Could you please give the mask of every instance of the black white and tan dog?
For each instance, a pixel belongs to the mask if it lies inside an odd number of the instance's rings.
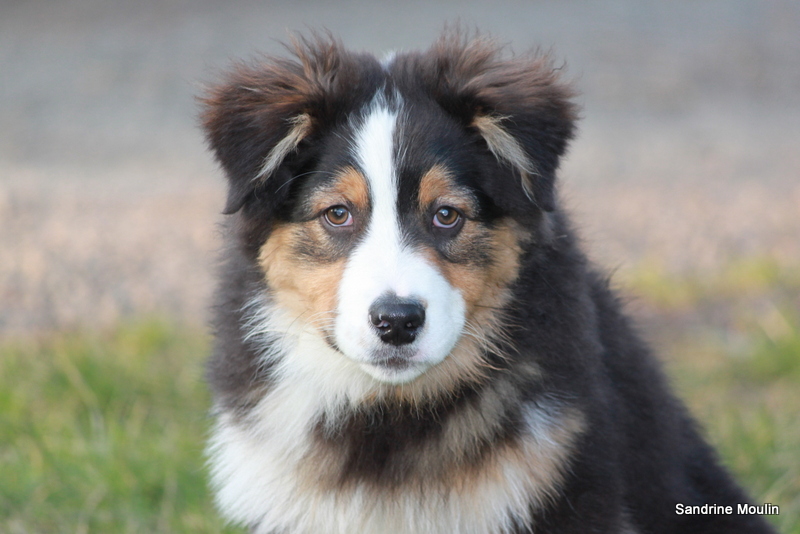
[[[426,52],[397,53],[385,59],[348,51],[328,35],[296,40],[293,58],[267,58],[234,67],[205,97],[202,119],[209,143],[229,179],[224,258],[215,309],[216,344],[208,369],[216,419],[208,451],[218,506],[227,518],[263,534],[379,533],[396,534],[626,533],[770,533],[761,516],[736,514],[736,505],[750,501],[723,469],[625,316],[605,277],[588,264],[558,202],[554,184],[559,161],[574,131],[576,112],[571,91],[545,54],[509,55],[489,39],[448,32]],[[733,514],[685,514],[676,506],[733,505]]]

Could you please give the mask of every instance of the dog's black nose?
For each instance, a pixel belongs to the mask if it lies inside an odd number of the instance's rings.
[[[422,304],[416,300],[388,296],[380,298],[373,303],[369,310],[369,318],[372,324],[377,328],[380,338],[383,342],[398,346],[413,342],[418,332],[424,324],[425,318],[425,310]]]

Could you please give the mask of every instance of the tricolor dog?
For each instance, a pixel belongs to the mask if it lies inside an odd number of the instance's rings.
[[[669,391],[658,365],[635,333],[603,276],[588,264],[559,205],[555,188],[556,170],[573,133],[576,114],[571,91],[546,55],[511,56],[487,39],[450,32],[425,52],[397,53],[381,61],[370,55],[347,51],[332,37],[298,39],[291,58],[268,58],[235,67],[205,95],[202,119],[209,143],[228,178],[224,253],[215,308],[215,349],[208,368],[216,418],[208,450],[216,502],[225,517],[260,534],[744,533],[771,532],[759,515],[677,515],[676,505],[736,505],[750,502],[722,468],[680,402]]]

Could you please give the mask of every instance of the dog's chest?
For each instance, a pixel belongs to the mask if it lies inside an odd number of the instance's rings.
[[[513,525],[530,522],[530,509],[543,501],[560,479],[561,467],[579,423],[568,419],[558,422],[541,408],[529,410],[526,435],[514,443],[499,444],[475,465],[461,465],[452,457],[459,454],[457,443],[474,438],[469,433],[469,420],[481,414],[465,414],[459,418],[452,418],[435,443],[420,444],[390,458],[385,451],[369,446],[357,451],[336,441],[346,437],[330,433],[328,447],[319,443],[321,404],[300,388],[286,386],[274,389],[244,421],[222,413],[211,439],[212,480],[217,489],[218,504],[232,520],[252,525],[257,533],[283,532],[317,534],[329,532],[414,533],[464,533],[509,532]],[[376,468],[376,459],[368,454],[383,455],[380,467],[393,476],[353,476],[357,472]],[[376,439],[369,427],[364,427],[365,439]]]

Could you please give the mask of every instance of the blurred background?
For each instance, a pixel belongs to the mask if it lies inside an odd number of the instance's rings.
[[[209,349],[206,322],[225,183],[198,130],[196,97],[234,59],[281,52],[290,31],[327,27],[350,48],[375,52],[428,47],[448,21],[487,32],[519,52],[537,46],[550,51],[579,90],[583,117],[560,174],[562,195],[594,260],[606,269],[712,441],[756,499],[781,506],[781,515],[770,519],[785,532],[800,532],[800,93],[800,4],[795,0],[755,2],[736,0],[474,1],[201,1],[0,0],[0,474],[0,532],[214,532],[222,528],[208,502],[201,446],[208,400],[202,381],[202,361]]]

